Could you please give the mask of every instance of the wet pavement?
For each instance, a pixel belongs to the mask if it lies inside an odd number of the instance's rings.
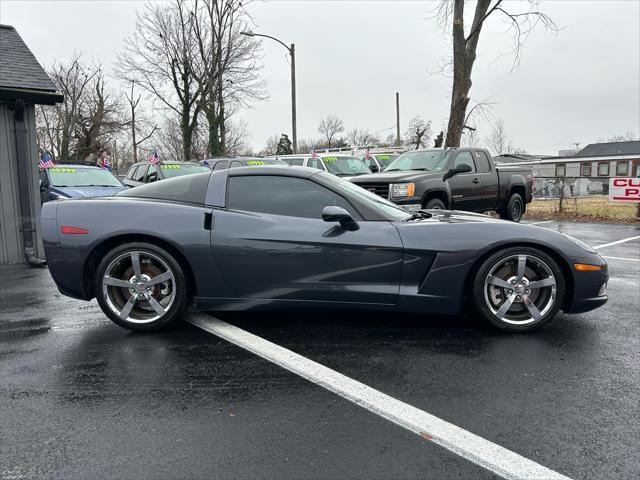
[[[495,478],[491,473],[286,370],[182,321],[162,333],[130,333],[108,322],[95,303],[69,300],[58,293],[47,271],[18,266],[0,266],[0,478],[461,478]],[[640,477],[640,318],[640,240],[602,248],[610,263],[609,303],[598,310],[578,315],[562,315],[540,331],[524,335],[499,333],[472,317],[428,317],[363,312],[221,314],[216,316],[572,478],[636,478]],[[579,224],[550,222],[538,226],[559,230],[598,246],[640,234],[638,225]]]

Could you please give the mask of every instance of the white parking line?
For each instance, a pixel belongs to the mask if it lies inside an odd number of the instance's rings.
[[[325,388],[362,407],[396,424],[417,434],[422,438],[433,442],[480,466],[506,479],[568,479],[566,477],[507,449],[419,409],[398,400],[296,353],[213,317],[191,312],[185,319],[192,324],[224,339],[278,365],[283,368]]]
[[[547,221],[541,221],[529,223],[525,224],[527,225],[538,225],[542,224],[553,223],[553,221],[551,220]]]
[[[635,236],[627,238],[617,241],[604,244],[592,247],[595,249],[603,248],[623,243],[635,240],[640,239],[640,234],[639,236]]]
[[[602,256],[602,258],[609,260],[618,260],[627,261],[640,262],[640,259],[634,258],[619,257],[611,256]]]

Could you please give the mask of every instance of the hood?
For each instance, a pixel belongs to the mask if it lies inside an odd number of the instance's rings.
[[[111,196],[127,188],[123,186],[110,187],[98,186],[74,187],[53,187],[52,185],[49,192],[71,198],[96,197]]]
[[[432,222],[461,223],[506,223],[514,225],[522,225],[503,220],[487,215],[465,211],[451,210],[443,210],[439,209],[433,210],[427,210],[432,216],[432,217],[423,221]]]
[[[442,178],[445,172],[413,171],[394,171],[390,172],[386,172],[367,174],[351,178],[352,183],[391,183],[409,181],[418,179],[423,180],[429,178]]]

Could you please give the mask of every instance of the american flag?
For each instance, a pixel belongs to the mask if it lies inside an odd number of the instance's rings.
[[[318,157],[318,156],[314,148],[311,153],[311,158],[313,159],[317,159]]]
[[[369,148],[366,148],[364,157],[366,157],[364,158],[368,160],[370,159],[370,155]]]
[[[148,158],[148,159],[152,164],[156,164],[160,162],[156,149],[153,149],[150,154]]]
[[[45,169],[54,167],[54,163],[49,153],[45,151],[42,155],[38,165],[39,169]]]

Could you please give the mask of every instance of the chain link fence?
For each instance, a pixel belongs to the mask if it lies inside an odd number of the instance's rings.
[[[532,202],[527,208],[527,212],[536,215],[560,214],[587,217],[617,219],[635,219],[640,215],[640,206],[631,202],[610,202],[608,198],[610,177],[535,177]]]

